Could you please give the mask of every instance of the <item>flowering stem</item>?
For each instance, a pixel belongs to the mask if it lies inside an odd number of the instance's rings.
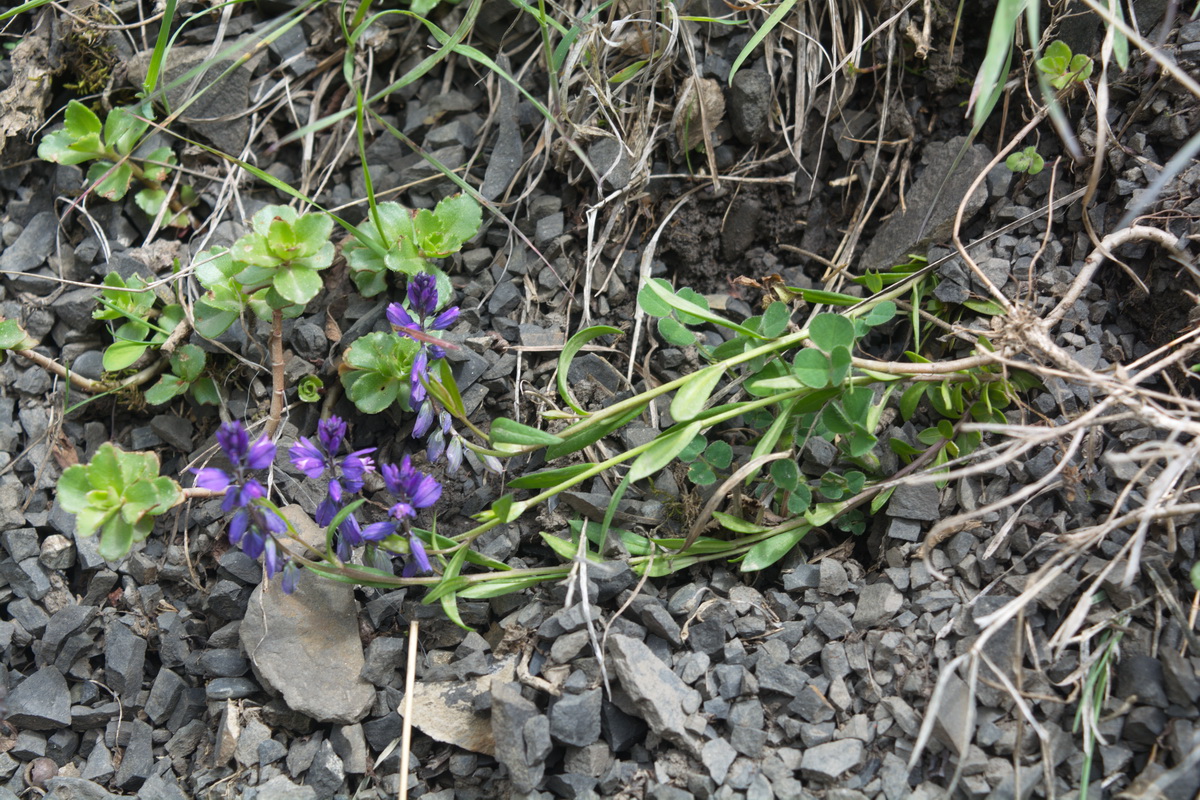
[[[276,308],[273,313],[272,327],[269,340],[269,345],[272,374],[272,392],[269,416],[265,428],[265,435],[272,439],[281,421],[286,392],[282,338],[282,311]]]

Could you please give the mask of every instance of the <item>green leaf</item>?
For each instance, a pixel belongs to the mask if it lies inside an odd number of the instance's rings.
[[[688,479],[697,486],[707,486],[716,482],[716,476],[711,466],[707,463],[703,461],[696,461],[689,466],[688,475]]]
[[[343,383],[352,402],[364,413],[373,414],[379,413],[387,409],[396,401],[400,391],[400,381],[375,372],[357,372],[343,375]]]
[[[752,535],[766,532],[769,528],[749,522],[740,518],[724,512],[718,511],[713,511],[713,517],[724,527],[732,532]]]
[[[201,299],[196,302],[193,307],[197,332],[206,339],[214,339],[218,337],[228,329],[240,316],[239,311],[222,310],[211,305],[205,300]]]
[[[150,217],[155,218],[166,203],[168,198],[167,193],[161,189],[155,189],[145,188],[138,191],[134,196],[135,203],[140,209]]]
[[[98,550],[101,557],[108,561],[119,561],[127,555],[134,540],[134,527],[119,514],[112,516],[104,526],[101,535]]]
[[[770,469],[771,480],[778,486],[786,491],[792,491],[799,485],[801,478],[796,462],[790,459],[783,459],[772,462]]]
[[[171,356],[170,361],[172,371],[184,381],[189,383],[198,379],[206,364],[206,353],[196,345],[184,344],[177,348]]]
[[[145,391],[144,398],[151,405],[163,405],[179,395],[187,391],[189,383],[172,374],[165,374],[155,384]]]
[[[657,325],[658,332],[667,343],[679,347],[685,347],[695,345],[697,338],[695,334],[671,316],[658,318]]]
[[[10,350],[25,349],[28,345],[28,335],[17,320],[0,319],[0,350]]]
[[[89,478],[89,469],[86,465],[76,464],[64,470],[57,484],[57,501],[64,510],[72,514],[79,514],[88,506],[87,497],[92,488]]]
[[[697,320],[697,324],[701,321],[712,323],[750,336],[756,339],[763,339],[761,335],[750,329],[711,312],[705,307],[682,296],[682,289],[680,295],[672,291],[669,284],[664,280],[655,278],[648,281],[643,289],[655,294],[657,298],[682,315],[689,315]],[[651,314],[655,316],[665,316],[661,314]],[[641,293],[639,293],[639,302],[641,302]],[[646,313],[652,313],[648,308]]]
[[[705,452],[705,460],[713,466],[720,470],[728,469],[732,462],[733,452],[732,448],[729,443],[722,440],[718,440],[709,445]]]
[[[648,284],[642,287],[638,294],[638,304],[646,314],[655,317],[668,317],[671,313],[671,306],[664,302],[661,294],[650,289],[649,283],[660,282],[664,285],[666,291],[672,291],[669,284],[665,280],[653,277]]]
[[[317,375],[307,375],[298,382],[297,387],[297,393],[300,400],[307,403],[315,403],[320,401],[321,397],[321,391],[324,387],[323,381]]]
[[[811,489],[806,484],[800,484],[790,493],[787,503],[787,509],[789,513],[797,515],[805,513],[811,505],[813,497]]]
[[[700,456],[705,449],[707,441],[702,434],[697,434],[679,454],[679,460],[685,463],[690,463]]]
[[[642,406],[637,406],[615,417],[591,425],[576,434],[563,436],[560,443],[547,448],[545,456],[547,460],[553,460],[582,449],[624,426],[631,420],[639,416],[642,410]]]
[[[191,388],[192,397],[198,404],[205,405],[222,406],[222,398],[216,383],[213,378],[205,376],[192,383]]]
[[[544,542],[562,559],[569,562],[573,561],[577,553],[578,547],[575,543],[543,531],[538,532]]]
[[[853,348],[855,340],[853,323],[845,317],[835,313],[822,313],[812,319],[809,325],[809,334],[813,343],[824,352],[829,353],[837,347]]]
[[[103,135],[105,143],[119,154],[124,155],[131,153],[149,127],[149,122],[140,118],[136,115],[139,110],[132,108],[114,108],[109,113],[104,125]]]
[[[874,327],[888,322],[895,317],[897,310],[895,303],[889,300],[881,302],[872,308],[862,319],[870,326]]]
[[[143,341],[117,341],[107,347],[102,358],[102,365],[105,371],[113,372],[123,370],[134,364],[148,348],[148,344]],[[128,324],[121,327],[126,328]]]
[[[101,120],[90,108],[75,100],[70,100],[64,114],[65,130],[73,138],[77,140],[88,136],[101,134],[103,127]]]
[[[563,439],[553,434],[502,417],[493,420],[489,437],[492,444],[501,443],[525,446],[544,446],[561,444]]]
[[[276,271],[273,281],[273,286],[278,293],[290,303],[306,304],[313,299],[322,287],[322,281],[319,274],[315,270],[299,266],[282,266]]]
[[[702,422],[696,421],[659,436],[634,462],[626,479],[632,483],[654,474],[671,462],[692,440],[703,427]]]
[[[773,302],[767,307],[762,316],[762,321],[759,326],[759,333],[768,338],[774,339],[786,332],[791,315],[790,306],[785,302]]]
[[[77,165],[98,157],[100,146],[99,137],[93,136],[95,150],[85,146],[78,146],[75,140],[67,130],[59,130],[46,135],[40,143],[37,151],[38,157],[45,161],[66,165]]]
[[[609,326],[591,326],[576,333],[567,341],[558,359],[556,381],[557,387],[561,398],[578,414],[586,414],[574,398],[568,386],[568,378],[571,362],[582,347],[595,338],[605,335],[623,335],[623,331],[618,328]]]
[[[838,346],[833,348],[829,356],[830,368],[829,378],[831,383],[836,386],[841,385],[845,380],[849,373],[852,363],[852,356],[848,347]]]
[[[723,365],[718,364],[706,368],[692,375],[686,383],[677,390],[670,406],[671,415],[677,422],[685,422],[695,418],[702,410],[724,373]]]
[[[127,192],[133,176],[132,167],[129,163],[123,163],[115,166],[109,161],[99,161],[90,167],[87,176],[88,181],[95,184],[94,192],[107,200],[114,201],[122,199]]]
[[[805,385],[817,389],[823,388],[830,384],[830,377],[831,367],[828,357],[816,349],[806,348],[798,351],[794,359],[792,371],[796,378]]]
[[[773,565],[790,552],[811,529],[811,525],[800,525],[800,526],[778,534],[755,544],[750,549],[741,563],[740,569],[744,572],[758,571]]]
[[[927,383],[922,382],[914,384],[904,391],[899,402],[899,406],[902,417],[905,421],[911,420],[915,413],[922,397],[924,396],[928,387]]]
[[[595,467],[593,463],[582,463],[559,468],[550,468],[531,473],[509,481],[507,485],[514,489],[544,489],[560,485]]]

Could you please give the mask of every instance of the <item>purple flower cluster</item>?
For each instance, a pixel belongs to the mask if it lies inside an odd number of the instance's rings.
[[[432,568],[422,542],[411,531],[411,521],[415,518],[417,510],[432,506],[441,497],[442,487],[437,480],[412,466],[410,457],[405,455],[399,466],[386,464],[381,467],[381,474],[388,489],[398,500],[389,508],[389,518],[383,521],[370,524],[363,528],[362,534],[365,539],[372,541],[380,541],[398,532],[407,533],[410,552],[413,557],[406,565],[403,572],[406,577],[418,572],[429,572]]]
[[[222,508],[226,513],[235,512],[230,522],[228,535],[231,544],[241,547],[248,556],[257,560],[261,555],[268,578],[283,571],[283,590],[289,593],[294,589],[298,568],[291,564],[277,544],[275,537],[287,533],[287,524],[270,508],[257,502],[266,496],[266,490],[257,479],[248,475],[250,470],[261,470],[270,466],[275,457],[276,447],[265,435],[250,443],[248,432],[241,423],[235,421],[222,424],[216,434],[219,446],[231,463],[232,473],[215,467],[194,470],[196,487],[225,493]]]
[[[430,334],[449,328],[458,318],[461,310],[457,307],[450,307],[437,314],[439,299],[435,277],[427,273],[420,273],[409,280],[407,290],[409,310],[399,303],[391,303],[387,309],[387,317],[397,332],[416,340],[421,346],[414,359],[411,374],[411,401],[414,407],[423,402],[427,396],[426,383],[430,361],[445,358],[445,350]]]
[[[344,499],[347,493],[358,493],[363,487],[364,476],[376,467],[369,456],[376,448],[369,448],[352,452],[340,458],[338,456],[347,431],[347,423],[336,415],[318,422],[317,443],[303,436],[289,449],[289,456],[294,466],[311,479],[327,479],[327,492],[325,498],[317,507],[314,520],[320,527],[328,526],[344,506]],[[351,514],[339,526],[338,555],[344,561],[350,559],[350,548],[364,544],[361,527],[355,516]]]

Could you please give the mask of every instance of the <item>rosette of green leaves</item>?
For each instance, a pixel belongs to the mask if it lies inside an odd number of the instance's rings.
[[[168,372],[161,376],[158,381],[145,392],[144,397],[150,405],[162,405],[176,397],[190,391],[194,400],[201,404],[220,405],[221,398],[215,382],[211,377],[201,375],[207,363],[205,351],[195,345],[184,344],[173,352],[169,360],[170,367]]]
[[[288,206],[276,205],[264,207],[251,218],[252,232],[237,240],[229,253],[235,263],[243,267],[234,276],[244,292],[250,295],[251,304],[260,299],[272,310],[282,310],[294,306],[302,307],[314,298],[323,286],[319,272],[332,264],[335,250],[330,238],[333,220],[325,214],[300,214]]]
[[[138,108],[113,108],[103,123],[93,111],[77,101],[71,100],[66,110],[64,127],[45,136],[38,148],[38,157],[54,163],[72,165],[94,162],[89,168],[87,178],[97,194],[111,201],[123,199],[135,179],[144,185],[133,197],[139,207],[150,216],[157,216],[169,198],[162,186],[175,162],[174,154],[169,147],[160,147],[130,160],[150,125],[148,118],[153,114],[148,104]]]
[[[409,410],[412,363],[421,346],[416,341],[387,332],[375,332],[357,339],[344,355],[344,366],[350,369],[342,374],[342,382],[349,398],[364,413],[375,414],[385,410],[398,400]]]
[[[159,476],[159,460],[156,454],[147,452],[125,452],[106,442],[98,450],[89,465],[73,465],[64,471],[58,482],[57,500],[63,509],[75,515],[78,533],[83,536],[90,536],[100,531],[99,554],[107,560],[114,561],[126,556],[133,543],[143,541],[152,530],[156,517],[166,512],[178,502],[182,495],[179,485],[171,478]]]
[[[1084,54],[1072,54],[1071,48],[1064,41],[1056,40],[1046,48],[1045,55],[1037,60],[1036,66],[1047,78],[1053,87],[1060,90],[1074,82],[1082,83],[1091,76],[1094,64],[1091,58]]]
[[[442,258],[458,251],[477,233],[482,222],[482,209],[470,196],[460,194],[442,199],[434,209],[410,210],[394,202],[381,203],[374,208],[369,219],[358,227],[352,239],[346,243],[344,250],[355,284],[364,296],[375,296],[386,289],[386,276],[389,271],[411,276],[423,271],[432,271],[427,259]]]
[[[104,370],[113,372],[128,368],[138,361],[147,350],[163,343],[184,319],[182,306],[175,304],[166,305],[156,317],[154,310],[156,296],[141,277],[134,274],[127,281],[114,271],[105,277],[100,297],[100,307],[93,312],[93,318],[103,320],[126,320],[112,331],[114,342],[106,348],[102,358]]]

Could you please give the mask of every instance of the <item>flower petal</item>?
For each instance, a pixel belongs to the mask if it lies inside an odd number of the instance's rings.
[[[414,535],[410,534],[409,539],[409,544],[411,553],[417,565],[421,572],[431,572],[432,570],[428,555],[421,540]]]
[[[224,491],[230,486],[231,478],[227,473],[220,469],[214,468],[203,468],[193,470],[195,477],[195,487],[217,492]]]
[[[293,465],[307,477],[311,479],[316,479],[321,477],[325,470],[325,455],[308,437],[301,437],[289,448],[289,457]]]
[[[335,415],[318,422],[318,437],[329,456],[335,456],[339,451],[347,429],[347,423],[341,418]]]
[[[245,461],[248,468],[253,469],[267,469],[275,459],[276,446],[265,434],[249,446]]]
[[[396,528],[395,523],[390,520],[385,520],[380,522],[372,523],[363,527],[361,532],[362,538],[366,541],[381,541],[394,533]]]
[[[233,421],[221,424],[216,433],[216,438],[222,450],[232,463],[240,464],[247,451],[249,438],[246,430],[240,421]]]
[[[443,311],[435,318],[430,326],[430,330],[443,330],[448,328],[456,321],[460,314],[460,308],[456,306],[448,308]]]
[[[419,329],[418,323],[409,314],[400,303],[392,303],[388,305],[386,313],[389,321],[395,328],[406,328]]]

